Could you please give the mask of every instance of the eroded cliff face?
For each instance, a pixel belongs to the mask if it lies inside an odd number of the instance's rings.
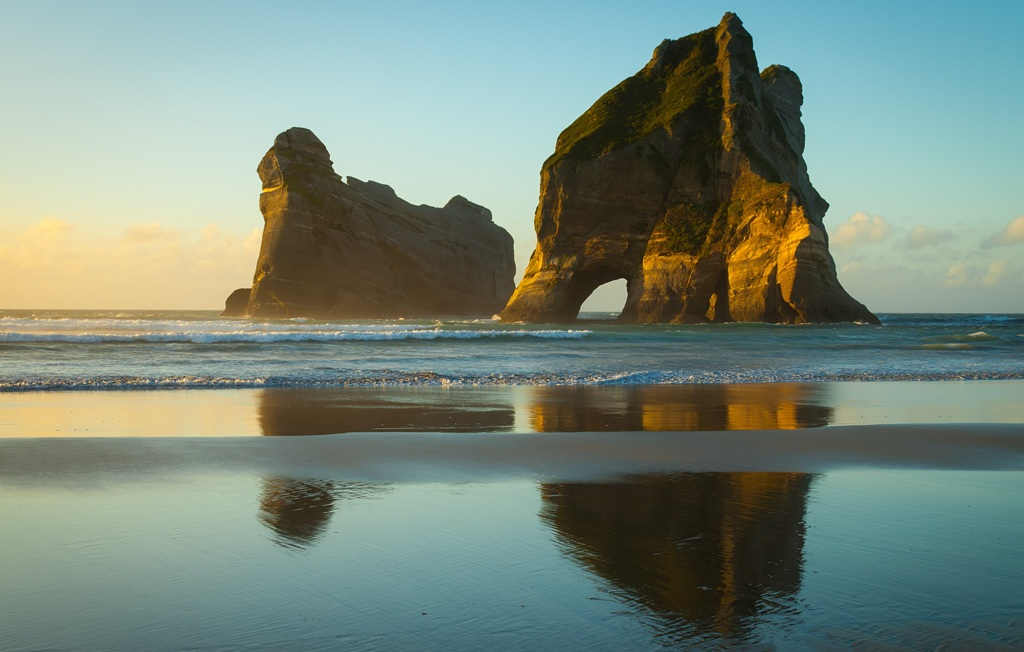
[[[280,134],[257,168],[263,185],[259,204],[266,223],[246,313],[253,316],[377,317],[463,315],[491,316],[503,307],[514,287],[513,243],[510,234],[492,222],[490,211],[457,195],[442,208],[408,204],[386,185],[348,177],[346,184],[334,171],[329,153],[321,141],[308,129],[292,128]]]
[[[542,166],[540,196],[534,222],[538,241],[522,281],[501,315],[505,320],[564,321],[574,320],[583,301],[601,284],[626,278],[628,298],[621,319],[642,322],[760,321],[775,322],[856,321],[878,322],[875,316],[840,286],[822,220],[828,205],[811,185],[803,158],[802,87],[797,75],[782,65],[759,71],[751,39],[738,17],[728,12],[717,27],[659,45],[645,68],[606,93],[559,136],[555,152]]]

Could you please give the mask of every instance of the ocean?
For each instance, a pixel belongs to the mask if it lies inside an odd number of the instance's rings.
[[[1024,378],[1024,314],[880,314],[882,325],[841,324],[792,326],[767,324],[633,325],[616,323],[612,313],[585,313],[571,326],[506,323],[491,319],[389,320],[250,320],[221,318],[216,311],[88,311],[0,310],[0,392],[54,390],[383,386],[602,385],[720,384],[835,381],[1004,380]]]

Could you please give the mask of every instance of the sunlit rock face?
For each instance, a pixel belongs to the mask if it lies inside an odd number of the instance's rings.
[[[583,301],[601,284],[626,278],[628,295],[621,319],[640,322],[763,321],[771,322],[878,321],[871,312],[845,292],[838,280],[822,220],[828,205],[811,185],[803,158],[804,130],[801,120],[802,86],[796,74],[782,65],[759,71],[751,39],[738,17],[728,12],[717,27],[658,45],[647,66],[606,93],[559,136],[554,154],[543,164],[535,226],[538,242],[523,279],[501,316],[506,320],[567,321],[575,318]]]
[[[266,223],[247,311],[250,316],[380,317],[403,316],[477,315],[490,316],[503,307],[514,287],[513,243],[510,234],[492,222],[490,210],[456,195],[442,209],[403,201],[387,185],[348,177],[347,183],[335,174],[327,148],[310,130],[295,127],[280,134],[257,168],[263,185],[259,204]]]

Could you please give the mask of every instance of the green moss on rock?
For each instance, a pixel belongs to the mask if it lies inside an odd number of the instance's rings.
[[[715,136],[705,144],[712,145],[718,134],[722,108],[721,76],[715,64],[717,53],[714,28],[672,41],[666,40],[656,49],[653,57],[644,69],[614,87],[595,102],[591,107],[560,134],[555,151],[543,165],[546,169],[565,159],[583,160],[596,157],[641,139],[659,128],[671,129],[673,123],[684,114],[691,122],[708,126],[697,131]]]

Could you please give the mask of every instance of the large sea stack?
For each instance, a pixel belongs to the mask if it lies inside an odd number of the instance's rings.
[[[735,14],[727,13],[716,27],[680,39],[662,41],[643,70],[611,89],[559,136],[554,154],[543,164],[535,226],[538,242],[523,279],[501,316],[506,320],[571,321],[593,289],[612,280],[626,279],[628,295],[621,319],[639,322],[763,321],[768,322],[877,321],[875,316],[840,286],[822,220],[829,205],[811,185],[802,155],[805,135],[801,121],[802,85],[795,72],[778,64],[759,71],[751,37]]]
[[[503,307],[514,287],[513,241],[506,231],[492,222],[491,211],[456,195],[442,208],[411,204],[399,198],[388,185],[347,177],[347,184],[334,171],[328,150],[310,130],[294,127],[280,134],[257,168],[263,185],[259,204],[265,220],[261,248],[246,311],[249,316],[368,317],[467,315],[491,316]]]

